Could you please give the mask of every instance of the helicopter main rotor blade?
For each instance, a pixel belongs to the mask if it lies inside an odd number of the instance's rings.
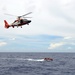
[[[32,13],[33,12],[30,12],[24,15],[21,16],[25,16]]]
[[[29,18],[33,18],[31,17],[23,17],[25,16],[32,13],[33,12],[30,12],[21,16],[11,15],[13,14],[3,13],[6,15],[17,17]]]
[[[15,15],[10,15],[12,14],[3,13],[6,15],[18,17]]]
[[[22,17],[25,18],[33,18],[31,17]]]

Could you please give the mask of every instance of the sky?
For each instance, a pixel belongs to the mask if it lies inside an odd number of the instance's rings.
[[[0,0],[0,52],[75,52],[75,0]],[[19,27],[18,29],[17,27],[13,28],[5,29],[4,26],[4,20],[8,20],[6,21],[10,24],[17,18],[16,16],[23,15],[29,12],[31,12],[33,13],[26,16],[33,17],[28,19],[33,21],[29,24],[31,25],[26,25],[21,28]],[[16,15],[14,16],[10,16],[5,14],[7,14]]]

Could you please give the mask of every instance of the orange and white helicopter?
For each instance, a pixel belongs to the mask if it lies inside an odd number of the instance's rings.
[[[19,25],[22,29],[22,26],[27,24],[28,26],[29,24],[31,21],[32,20],[28,20],[25,18],[32,18],[30,17],[24,17],[27,15],[33,13],[31,12],[28,13],[21,16],[18,16],[17,20],[16,20],[11,24],[7,24],[9,23],[5,20],[4,19],[5,27],[5,28],[9,29],[7,28],[11,27],[15,28],[13,27],[19,27]],[[9,15],[11,14],[6,14]],[[11,16],[13,16],[12,14]]]

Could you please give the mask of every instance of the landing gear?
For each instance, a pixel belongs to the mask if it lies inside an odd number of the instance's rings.
[[[14,28],[14,25],[11,26]]]
[[[29,25],[29,24],[30,23],[26,24]]]

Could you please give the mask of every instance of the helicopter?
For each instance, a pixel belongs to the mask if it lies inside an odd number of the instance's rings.
[[[31,20],[25,19],[28,18],[32,18],[30,17],[24,17],[26,16],[32,13],[33,12],[30,12],[21,16],[17,16],[17,20],[16,20],[11,24],[7,24],[9,23],[5,20],[4,19],[5,27],[6,28],[8,29],[10,27],[14,28],[15,27],[19,27],[20,25],[21,29],[23,25],[29,25],[30,22],[31,24]],[[11,14],[7,14],[5,15],[9,15]],[[12,14],[11,16],[13,16]]]

